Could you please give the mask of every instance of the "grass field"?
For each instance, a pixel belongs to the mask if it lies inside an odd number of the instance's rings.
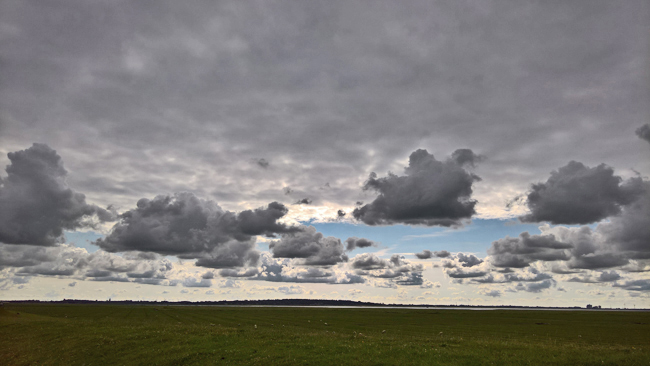
[[[206,364],[297,365],[612,365],[650,365],[650,312],[499,310],[482,311],[449,310],[297,308],[120,305],[12,304],[0,308],[0,365],[153,365]]]

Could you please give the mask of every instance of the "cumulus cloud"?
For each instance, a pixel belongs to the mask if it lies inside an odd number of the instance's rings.
[[[374,247],[378,245],[374,242],[370,240],[364,238],[350,237],[345,242],[347,251],[351,251],[357,248],[363,248]]]
[[[100,281],[111,281],[134,282],[149,284],[158,284],[169,283],[167,275],[174,267],[169,260],[158,256],[154,258],[144,258],[136,253],[126,253],[118,255],[99,250],[93,253],[89,253],[83,248],[77,248],[71,245],[63,244],[53,247],[46,247],[22,245],[20,246],[0,244],[0,268],[17,267],[16,273],[28,275],[70,277]]]
[[[551,288],[555,284],[554,280],[548,279],[540,282],[526,283],[519,283],[511,289],[517,291],[522,291],[534,293],[539,293],[545,290]]]
[[[416,257],[420,259],[428,259],[433,257],[433,252],[429,250],[423,250],[422,252],[418,253],[415,254]]]
[[[501,297],[502,293],[501,291],[497,290],[487,290],[487,289],[480,292],[479,293],[484,296],[495,297]]]
[[[415,254],[416,257],[420,259],[426,259],[433,258],[434,256],[438,258],[446,258],[448,257],[452,254],[446,250],[438,251],[423,250],[422,252],[418,253]]]
[[[105,238],[97,240],[96,244],[106,251],[113,252],[132,250],[151,252],[167,255],[175,255],[181,258],[198,258],[197,265],[212,268],[239,267],[257,262],[259,255],[254,248],[256,235],[265,235],[271,237],[278,233],[288,233],[295,232],[299,229],[278,222],[289,210],[283,205],[274,201],[265,208],[244,211],[237,213],[225,211],[212,201],[200,199],[191,193],[178,193],[172,196],[158,196],[152,200],[146,199],[139,200],[136,208],[121,214],[119,220]]]
[[[456,255],[450,256],[443,260],[443,269],[446,275],[452,278],[460,280],[470,278],[482,277],[488,274],[490,270],[489,264],[488,263],[472,254],[458,253]]]
[[[650,291],[650,280],[646,279],[639,279],[641,280],[624,281],[626,282],[618,283],[616,283],[612,286],[616,287],[631,291]]]
[[[402,256],[395,254],[391,256],[388,260],[382,259],[371,253],[366,253],[355,256],[350,262],[351,267],[355,269],[357,274],[371,277],[391,280],[394,284],[408,286],[425,284],[422,276],[423,266],[419,264],[413,264],[405,260]]]
[[[93,217],[102,222],[114,220],[114,214],[108,210],[86,203],[84,195],[74,191],[66,185],[67,172],[60,156],[46,144],[33,144],[31,148],[7,154],[11,164],[6,167],[7,177],[0,179],[0,242],[8,244],[24,244],[44,246],[53,246],[63,241],[63,230],[74,230],[79,228],[93,226]]]
[[[593,229],[587,226],[572,227],[540,225],[541,235],[531,235],[524,231],[517,239],[508,237],[494,241],[488,251],[491,257],[491,263],[498,267],[523,268],[537,261],[557,263],[553,267],[555,273],[570,273],[576,269],[597,270],[624,266],[629,264],[634,260],[645,260],[650,258],[650,196],[646,193],[650,191],[650,182],[643,181],[641,185],[645,193],[632,202],[624,206],[621,212],[600,223]]]
[[[341,284],[346,284],[365,283],[366,281],[363,277],[359,275],[347,270],[343,267],[337,266],[333,266],[328,269],[305,266],[300,263],[296,263],[296,259],[282,258],[274,258],[266,253],[262,253],[261,258],[261,269],[258,275],[249,279],[277,282],[316,283]]]
[[[593,168],[589,168],[579,162],[572,161],[552,173],[548,180],[544,183],[533,184],[526,200],[530,213],[519,218],[524,222],[549,222],[553,224],[586,224],[596,222],[621,212],[621,207],[635,201],[644,191],[642,180],[636,177],[624,182],[621,177],[614,175],[613,169],[603,164]]]
[[[312,200],[309,198],[302,198],[295,202],[295,204],[299,205],[303,204],[308,205],[312,203]]]
[[[340,262],[347,261],[347,257],[344,253],[344,248],[340,239],[333,237],[325,237],[312,226],[301,226],[300,231],[281,234],[281,239],[273,241],[269,244],[269,248],[275,258],[303,258],[304,264],[311,265],[333,265]]]
[[[354,217],[369,225],[388,225],[401,223],[406,224],[436,226],[456,226],[461,224],[463,220],[468,219],[475,213],[474,208],[477,202],[471,198],[472,190],[472,184],[481,179],[462,167],[475,158],[469,159],[470,150],[459,152],[455,151],[456,157],[440,162],[425,150],[420,149],[412,153],[409,159],[409,166],[405,168],[405,175],[399,176],[391,173],[386,177],[378,178],[376,174],[372,173],[364,185],[363,190],[375,190],[379,195],[372,203],[356,208],[353,212]]]
[[[528,266],[529,264],[538,260],[552,261],[557,260],[568,260],[570,255],[567,249],[573,249],[573,244],[558,242],[554,235],[535,235],[531,236],[528,232],[524,232],[517,238],[507,237],[494,241],[488,251],[488,253],[491,257],[491,262],[494,266],[510,268],[510,267],[521,268]]]
[[[644,124],[635,131],[637,136],[642,139],[650,143],[650,124]]]

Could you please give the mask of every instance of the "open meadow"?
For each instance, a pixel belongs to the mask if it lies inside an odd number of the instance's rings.
[[[492,310],[360,308],[304,308],[127,305],[98,304],[94,305],[27,303],[9,303],[0,309],[0,364],[5,365],[196,365],[213,364],[288,365],[633,365],[650,365],[650,312],[600,311]]]

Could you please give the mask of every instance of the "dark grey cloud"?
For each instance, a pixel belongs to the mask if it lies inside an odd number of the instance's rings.
[[[534,293],[539,293],[554,286],[555,282],[549,279],[540,282],[528,283],[518,283],[513,289],[517,291],[522,291]]]
[[[446,250],[438,251],[423,250],[421,253],[417,253],[415,254],[417,258],[422,259],[426,259],[434,257],[434,256],[438,258],[446,258],[448,257],[452,254]]]
[[[578,277],[578,276],[570,278],[567,282],[591,283],[595,283],[612,282],[620,280],[622,278],[618,272],[614,271],[601,271],[597,277],[591,276],[584,276]]]
[[[363,270],[371,270],[382,269],[388,267],[388,262],[378,257],[374,254],[368,253],[364,253],[354,257],[351,261],[352,268]]]
[[[458,149],[452,153],[451,158],[457,165],[462,166],[466,165],[471,167],[475,167],[477,163],[481,162],[485,160],[485,156],[475,154],[471,149]]]
[[[364,238],[351,237],[345,240],[346,247],[346,251],[351,251],[357,248],[361,248],[376,247],[377,245],[375,242]]]
[[[120,220],[106,237],[95,241],[97,245],[110,252],[134,250],[177,256],[184,258],[198,258],[197,265],[213,268],[236,267],[257,263],[258,255],[254,248],[256,235],[273,236],[277,233],[292,233],[299,229],[276,222],[288,212],[287,208],[280,203],[272,202],[265,208],[244,211],[237,213],[222,210],[215,202],[201,199],[190,193],[179,193],[172,196],[158,196],[152,200],[142,199],[138,201],[137,208],[127,211],[120,215]]]
[[[443,251],[434,251],[435,256],[441,258],[446,258],[450,256],[451,254],[451,253],[445,250],[441,250]]]
[[[312,203],[312,200],[309,198],[302,198],[304,199],[300,199],[294,203],[299,205],[301,204],[305,204],[308,205]]]
[[[8,244],[25,244],[45,246],[52,246],[63,241],[63,230],[74,230],[79,228],[93,226],[93,217],[102,221],[111,221],[115,216],[109,211],[87,203],[83,194],[74,191],[66,185],[67,172],[60,156],[46,144],[33,144],[29,149],[8,153],[11,164],[6,167],[7,177],[0,179],[0,242]]]
[[[456,256],[457,260],[461,263],[463,267],[471,267],[476,266],[484,262],[480,259],[474,255],[470,254],[458,253]]]
[[[635,130],[636,135],[640,138],[650,143],[650,124],[645,124]]]
[[[637,280],[627,281],[620,283],[616,283],[612,286],[622,288],[629,291],[650,291],[650,280],[644,279],[640,279],[642,280]]]
[[[344,253],[344,248],[340,239],[333,237],[325,237],[312,226],[301,227],[299,232],[285,233],[281,235],[281,239],[273,241],[269,244],[269,249],[275,258],[300,258],[304,260],[304,264],[311,265],[333,265],[337,263],[347,261],[347,257]]]
[[[532,213],[519,217],[524,222],[540,222],[547,221],[553,224],[586,224],[596,222],[613,215],[620,213],[621,207],[635,201],[643,192],[642,179],[634,178],[624,182],[621,177],[614,175],[614,169],[603,164],[593,168],[586,167],[583,163],[572,161],[552,173],[548,180],[544,183],[533,184],[527,196],[526,204]]]
[[[340,219],[345,217],[346,216],[346,212],[343,212],[345,211],[339,209],[337,212],[337,218]]]
[[[552,235],[531,235],[526,231],[517,238],[506,237],[493,242],[487,253],[491,256],[491,264],[497,267],[506,267],[521,268],[526,267],[531,263],[540,260],[544,261],[567,260],[571,258],[571,254],[567,251],[574,248],[573,244],[560,242]]]
[[[257,160],[256,159],[256,164],[261,167],[265,169],[269,167],[270,164],[266,159],[262,158]]]
[[[472,184],[481,178],[463,169],[454,158],[443,162],[437,160],[425,150],[419,149],[411,154],[404,176],[390,174],[386,177],[378,178],[376,174],[372,173],[364,185],[363,190],[372,190],[378,192],[379,196],[371,203],[355,209],[352,215],[357,219],[369,225],[388,225],[397,223],[434,226],[456,226],[461,224],[463,220],[468,219],[475,213],[474,207],[477,202],[471,199],[472,189]]]
[[[650,258],[650,194],[650,182],[637,177],[629,180],[634,188],[636,199],[620,208],[620,212],[608,217],[608,220],[600,223],[593,229],[587,226],[576,227],[550,226],[541,226],[542,235],[531,235],[524,231],[518,238],[506,237],[493,242],[488,250],[491,264],[498,267],[524,268],[536,261],[558,262],[552,266],[555,273],[573,273],[579,269],[599,270],[624,266],[630,264],[632,260],[644,260]]]

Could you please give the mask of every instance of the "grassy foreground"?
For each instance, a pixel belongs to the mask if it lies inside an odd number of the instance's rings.
[[[484,311],[456,310],[280,308],[241,307],[125,305],[7,304],[0,311],[0,365],[177,365],[181,364],[320,365],[644,365],[650,365],[650,312],[499,310]]]

